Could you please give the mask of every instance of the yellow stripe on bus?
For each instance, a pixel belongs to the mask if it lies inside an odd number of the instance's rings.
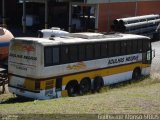
[[[87,78],[93,79],[97,76],[103,76],[101,77],[107,76],[114,75],[112,74],[117,74],[125,72],[132,71],[137,67],[144,68],[151,66],[147,64],[137,63],[135,63],[133,64],[124,65],[115,67],[108,68],[104,68],[97,70],[90,71],[86,72],[78,73],[76,74],[63,76],[62,81],[62,86],[66,86],[68,82],[70,82],[72,80],[77,80],[79,82],[84,78],[89,77]],[[56,79],[57,78],[53,79],[54,78],[46,80],[45,79],[41,81],[40,82],[40,89],[42,90],[47,89],[46,87],[46,83],[50,81],[53,81],[53,87],[55,87],[56,83]],[[30,90],[34,90],[35,88],[35,81],[33,80],[26,79],[24,85],[25,83],[26,88]]]
[[[102,77],[111,75],[125,72],[132,71],[137,67],[143,68],[148,67],[149,67],[149,65],[140,63],[135,63],[133,64],[124,65],[116,67],[108,68],[102,69],[104,68],[97,70],[88,72],[80,73],[73,75],[71,75],[63,77],[63,81],[62,85],[67,85],[68,82],[72,80],[77,80],[79,83],[83,78],[88,77],[91,79],[95,78],[97,76],[102,76]]]
[[[35,90],[35,81],[29,79],[25,79],[24,85],[26,89],[33,90]]]

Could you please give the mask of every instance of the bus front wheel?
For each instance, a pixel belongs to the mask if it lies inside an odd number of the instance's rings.
[[[94,84],[93,89],[95,93],[97,91],[98,93],[103,86],[104,86],[104,82],[102,77],[99,76],[95,77],[95,78],[93,82],[93,86]]]
[[[134,80],[136,80],[140,79],[141,75],[141,71],[140,68],[135,68],[137,69],[134,69],[132,76],[133,81]]]

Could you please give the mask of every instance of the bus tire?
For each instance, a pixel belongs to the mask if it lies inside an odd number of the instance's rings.
[[[140,68],[135,68],[133,72],[132,77],[133,80],[137,80],[140,79],[141,75],[141,71]]]
[[[85,94],[90,91],[91,87],[91,80],[89,78],[85,78],[81,80],[80,83],[80,94],[83,94],[81,95]]]
[[[102,87],[104,86],[104,82],[102,77],[100,76],[98,76],[94,78],[93,85],[93,91],[95,92],[99,92]]]
[[[77,81],[76,80],[72,80],[74,81],[71,81],[67,84],[66,89],[68,93],[69,98],[70,97],[73,97],[77,95],[79,92],[79,86]]]

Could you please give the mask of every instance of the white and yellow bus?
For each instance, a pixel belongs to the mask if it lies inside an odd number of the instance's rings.
[[[64,37],[56,37],[51,39],[37,38],[30,38],[26,37],[20,38],[16,38],[12,39],[10,44],[9,59],[9,91],[14,94],[18,96],[22,96],[37,99],[47,99],[56,98],[64,96],[74,96],[78,94],[85,94],[91,90],[95,91],[99,91],[104,85],[108,85],[113,84],[132,79],[137,79],[141,77],[141,75],[149,75],[151,66],[152,56],[151,42],[149,38],[143,36],[127,34],[119,34],[119,33],[107,35],[102,34],[98,33],[74,33]]]

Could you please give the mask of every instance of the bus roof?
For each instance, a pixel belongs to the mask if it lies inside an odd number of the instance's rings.
[[[99,42],[110,41],[120,41],[125,40],[142,39],[151,39],[148,37],[138,35],[128,34],[123,34],[119,33],[104,35],[106,34],[96,33],[91,33],[87,32],[85,33],[74,33],[70,34],[67,36],[60,37],[56,37],[48,39],[44,38],[25,37],[18,37],[13,40],[17,40],[26,41],[36,42],[45,46],[46,45],[53,45],[66,44],[70,44],[87,43]]]

